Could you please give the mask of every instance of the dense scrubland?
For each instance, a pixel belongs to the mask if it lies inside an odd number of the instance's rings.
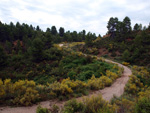
[[[45,100],[53,99],[66,100],[86,95],[91,91],[99,90],[111,85],[117,78],[121,76],[123,69],[114,64],[105,62],[104,60],[98,58],[96,55],[115,60],[129,66],[132,69],[133,73],[125,87],[125,93],[120,97],[114,97],[109,103],[104,100],[101,95],[90,98],[85,98],[83,102],[80,102],[74,99],[67,101],[61,111],[62,113],[73,113],[77,112],[86,113],[100,113],[98,112],[107,113],[146,113],[150,112],[150,81],[150,64],[149,60],[150,54],[150,26],[144,27],[140,24],[135,24],[134,28],[131,27],[131,21],[129,17],[125,17],[123,21],[119,21],[118,18],[110,18],[107,25],[108,31],[106,35],[102,37],[99,34],[98,38],[94,33],[87,32],[84,30],[78,33],[75,31],[71,32],[69,31],[65,32],[65,28],[61,27],[58,32],[55,26],[48,28],[45,32],[41,30],[39,26],[35,27],[17,22],[15,26],[12,22],[8,25],[0,22],[0,105],[23,106],[28,106],[39,102]],[[55,113],[59,111],[59,108],[56,104],[51,109],[43,108],[40,105],[37,109],[37,113],[46,113],[50,112]],[[63,47],[61,47],[57,44],[64,42]]]
[[[46,32],[41,31],[38,27],[36,29],[31,27],[25,24],[20,25],[18,22],[16,25],[11,24],[9,25],[0,24],[2,25],[1,32],[5,35],[2,35],[1,42],[1,65],[0,78],[1,76],[0,83],[1,90],[0,97],[0,103],[3,105],[22,105],[26,106],[31,105],[40,101],[45,100],[59,98],[59,100],[69,99],[73,97],[79,97],[77,96],[87,95],[90,90],[94,90],[101,89],[112,84],[114,80],[120,76],[123,70],[116,65],[107,63],[102,60],[95,57],[89,56],[91,55],[85,56],[83,53],[59,47],[54,40],[58,37],[63,40],[63,36],[59,33],[53,34],[53,26],[50,32],[48,29]],[[7,27],[9,30],[7,39],[3,38],[6,35]],[[21,29],[22,27],[22,31],[17,31]],[[15,30],[18,32],[15,32],[11,30]],[[31,38],[29,36],[31,32]],[[19,37],[16,37],[17,33]],[[70,35],[74,33],[70,33]],[[79,38],[85,37],[84,36]]]

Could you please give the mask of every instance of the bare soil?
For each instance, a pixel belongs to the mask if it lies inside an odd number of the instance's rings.
[[[114,95],[119,97],[120,96],[123,94],[124,90],[124,88],[126,84],[129,79],[129,75],[133,74],[132,73],[130,69],[126,66],[124,66],[121,64],[114,62],[110,60],[105,59],[106,62],[114,63],[119,65],[119,66],[124,68],[124,71],[121,77],[119,78],[109,87],[104,88],[104,89],[92,92],[87,96],[83,96],[78,98],[75,98],[80,101],[81,99],[82,101],[83,97],[87,97],[96,96],[100,94],[102,94],[102,96],[105,100],[110,101],[113,97]],[[36,109],[38,105],[34,105],[30,107],[12,107],[8,106],[4,107],[0,107],[0,113],[36,113]],[[40,102],[39,104],[43,107],[49,108],[54,104],[55,104],[61,108],[64,104],[66,101],[53,100],[49,100],[49,101]]]

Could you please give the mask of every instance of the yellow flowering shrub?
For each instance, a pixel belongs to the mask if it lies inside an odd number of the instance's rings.
[[[91,79],[89,79],[87,84],[89,88],[93,90],[100,89],[100,85],[98,84],[100,84],[97,78],[96,79],[94,75],[92,75]]]
[[[74,92],[73,91],[70,87],[69,88],[67,84],[60,83],[55,81],[55,82],[49,85],[49,86],[53,92],[57,94],[57,96],[60,95],[66,95]]]
[[[116,111],[117,107],[114,103],[114,105],[109,104],[106,100],[103,99],[101,95],[97,95],[99,96],[93,96],[89,98],[84,98],[83,103],[85,107],[84,109],[84,113],[114,113]]]
[[[38,91],[36,89],[36,85],[34,81],[22,80],[20,80],[18,81],[13,84],[15,97],[13,101],[14,104],[17,105],[24,105],[26,106],[31,105],[36,102],[36,101],[39,97]]]
[[[11,79],[5,79],[4,81],[4,85],[5,93],[9,94],[13,93],[14,90],[12,89],[14,88],[12,82],[11,84]]]
[[[72,88],[76,87],[76,85],[73,80],[70,80],[70,78],[65,78],[67,79],[63,79],[61,83],[61,84],[65,84]]]
[[[1,98],[5,95],[4,84],[3,86],[3,82],[0,78],[0,98]]]
[[[87,83],[84,82],[79,80],[74,81],[74,84],[76,84],[76,87],[72,88],[74,91],[80,93],[84,91],[85,90],[87,90]]]
[[[135,111],[137,113],[150,113],[150,108],[149,110],[150,106],[150,87],[148,88],[146,89],[148,90],[141,92],[138,93],[139,97],[136,102]]]
[[[116,72],[118,73],[116,73],[118,77],[121,76],[124,70],[124,68],[123,67],[119,67],[119,66],[115,64],[113,67],[113,69],[119,70]]]
[[[87,87],[86,83],[82,81],[78,80],[73,81],[75,80],[70,80],[70,78],[66,78],[68,79],[63,79],[62,84],[66,84],[71,88],[74,90],[81,89],[81,90]]]
[[[117,101],[116,99],[114,103],[118,106],[118,112],[116,113],[120,112],[123,113],[121,112],[129,113],[133,113],[133,110],[135,105],[134,101],[132,101],[126,98],[127,97],[123,97],[121,98],[117,98]]]
[[[16,105],[22,105],[27,106],[31,105],[36,102],[36,101],[39,97],[38,91],[35,90],[30,87],[28,88],[26,88],[25,93],[22,95],[18,95],[18,96],[14,98],[13,103]]]
[[[106,76],[108,77],[113,81],[117,79],[118,77],[119,76],[115,73],[108,70],[106,72]]]
[[[131,63],[126,62],[122,62],[123,65],[127,66]]]
[[[69,43],[65,44],[68,45],[66,46],[70,48],[77,45],[84,45],[86,43],[84,42],[71,42],[73,43]]]
[[[8,102],[9,101],[16,105],[23,105],[27,106],[32,104],[36,102],[36,101],[39,97],[38,91],[34,88],[36,88],[35,82],[33,81],[24,80],[20,80],[14,83],[11,82],[11,79],[8,79],[4,80],[4,84],[1,79],[0,81],[0,87],[2,87],[2,89],[1,88],[0,90],[2,90],[1,96],[3,96],[4,101],[6,98]]]
[[[92,75],[91,79],[89,79],[87,84],[90,89],[95,90],[104,88],[106,86],[110,86],[112,84],[112,80],[106,76],[101,76],[100,78],[96,78],[94,77],[96,76]]]
[[[73,93],[73,90],[69,87],[67,86],[69,85],[63,84],[60,85],[60,90],[62,95],[65,95],[69,93]]]
[[[142,82],[141,84],[139,77],[138,79],[135,75],[131,75],[129,80],[125,88],[125,89],[128,93],[135,94],[141,90],[143,87],[144,89],[144,86]]]
[[[114,104],[112,105],[108,103],[108,102],[103,99],[101,95],[97,95],[99,96],[93,96],[89,98],[89,97],[84,98],[83,101],[79,102],[75,99],[74,99],[67,101],[62,109],[63,110],[59,112],[64,113],[115,113],[117,109],[117,106]]]
[[[142,91],[138,93],[139,97],[140,98],[145,97],[149,97],[150,99],[150,87],[148,87],[146,91]]]
[[[55,83],[49,84],[50,90],[54,93],[58,95],[56,96],[63,95],[65,95],[63,96],[70,94],[71,94],[75,91],[78,92],[82,92],[82,90],[83,90],[87,87],[86,83],[78,80],[74,81],[75,80],[70,80],[70,78],[66,78],[68,79],[63,79],[61,83],[59,82],[55,82],[57,81],[53,82]]]
[[[102,82],[103,84],[104,82],[105,86],[110,86],[112,84],[112,80],[106,76],[101,76],[100,79]]]
[[[138,79],[139,77],[141,81],[142,81],[144,85],[150,85],[150,81],[149,83],[150,79],[150,73],[147,69],[143,67],[134,66],[132,67],[133,71],[133,74],[137,75]]]

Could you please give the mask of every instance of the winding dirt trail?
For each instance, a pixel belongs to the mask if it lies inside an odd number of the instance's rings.
[[[78,100],[82,100],[83,98],[84,97],[90,97],[94,95],[95,96],[99,95],[97,94],[102,94],[102,96],[105,100],[110,101],[113,97],[114,95],[119,97],[120,96],[123,94],[124,90],[124,88],[126,84],[129,79],[129,75],[133,74],[132,73],[130,69],[126,66],[123,66],[123,65],[116,62],[114,62],[110,60],[105,59],[106,63],[107,62],[118,64],[119,67],[123,67],[124,69],[124,71],[121,77],[119,78],[109,87],[104,88],[104,89],[92,92],[87,96],[80,97],[76,99]],[[6,107],[0,107],[0,113],[36,113],[36,109],[38,105],[34,105],[30,107],[16,107],[12,108],[8,106]],[[54,104],[59,105],[57,106],[62,107],[66,101],[51,100],[49,101],[40,102],[40,105],[43,107],[49,108]]]

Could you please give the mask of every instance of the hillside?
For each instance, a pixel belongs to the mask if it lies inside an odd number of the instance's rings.
[[[14,109],[21,111],[27,107],[20,107],[21,106],[33,106],[29,108],[35,111],[37,105],[34,105],[43,101],[46,108],[50,100],[52,104],[57,104],[51,106],[50,109],[39,107],[37,109],[37,113],[41,113],[43,110],[46,113],[50,111],[55,113],[59,108],[57,107],[64,105],[61,112],[65,113],[76,112],[82,113],[107,112],[113,113],[115,112],[119,113],[126,112],[124,113],[133,112],[149,112],[149,97],[150,87],[149,89],[150,81],[150,64],[149,60],[150,52],[150,26],[142,28],[142,24],[135,24],[134,28],[131,27],[130,17],[125,17],[122,22],[115,18],[110,18],[107,25],[108,31],[106,35],[102,37],[100,35],[96,37],[95,33],[88,33],[84,30],[78,33],[75,31],[71,32],[66,30],[62,27],[57,31],[55,25],[45,31],[42,31],[39,26],[35,27],[17,22],[15,26],[12,22],[8,25],[0,22],[0,105],[3,113],[5,110],[7,113],[7,106],[18,106],[15,108],[8,107],[10,111]],[[70,100],[73,98],[77,98],[77,100]],[[121,63],[117,63],[111,60],[114,60]],[[113,97],[114,94],[120,97]],[[132,72],[127,66],[131,67]],[[88,98],[83,99],[84,95]],[[109,103],[105,101],[109,99]],[[125,67],[121,64],[127,65]],[[104,57],[109,59],[100,58]]]
[[[104,88],[105,89],[97,90],[98,91],[93,91],[86,96],[80,97],[77,98],[78,101],[84,101],[82,100],[86,97],[91,98],[92,96],[96,97],[100,95],[101,93],[102,95],[102,97],[106,100],[110,101],[113,97],[115,95],[119,97],[120,96],[123,94],[125,85],[127,82],[129,78],[129,74],[130,76],[131,74],[132,73],[130,69],[125,66],[124,66],[121,64],[119,64],[119,66],[124,68],[124,72],[123,72],[121,77],[116,80],[112,85],[112,86]],[[36,109],[39,106],[37,105],[33,105],[35,106],[27,107],[17,107],[13,108],[5,107],[1,107],[1,108],[3,112],[4,113],[19,113],[21,111],[23,113],[29,112],[27,111],[30,110],[30,113],[35,113]],[[63,107],[66,101],[54,100],[50,100],[52,101],[48,101],[40,102],[40,104],[43,108],[44,107],[48,108],[53,109],[53,105],[55,104],[55,105],[59,106],[59,108]],[[107,62],[111,62],[113,61],[107,60],[105,61]],[[96,81],[96,77],[95,80],[93,79],[95,81]],[[117,62],[112,62],[115,63]]]
[[[136,23],[132,29],[131,25],[131,21],[129,17],[126,17],[122,20],[124,21],[119,21],[117,17],[115,18],[110,18],[107,25],[108,31],[106,35],[102,37],[101,36],[99,37],[95,40],[90,39],[90,38],[85,40],[86,44],[85,46],[80,47],[80,51],[81,51],[88,54],[93,54],[105,57],[109,57],[115,60],[128,62],[133,65],[137,65],[150,67],[150,59],[149,61],[150,53],[150,25],[142,27],[142,24],[140,24]]]

